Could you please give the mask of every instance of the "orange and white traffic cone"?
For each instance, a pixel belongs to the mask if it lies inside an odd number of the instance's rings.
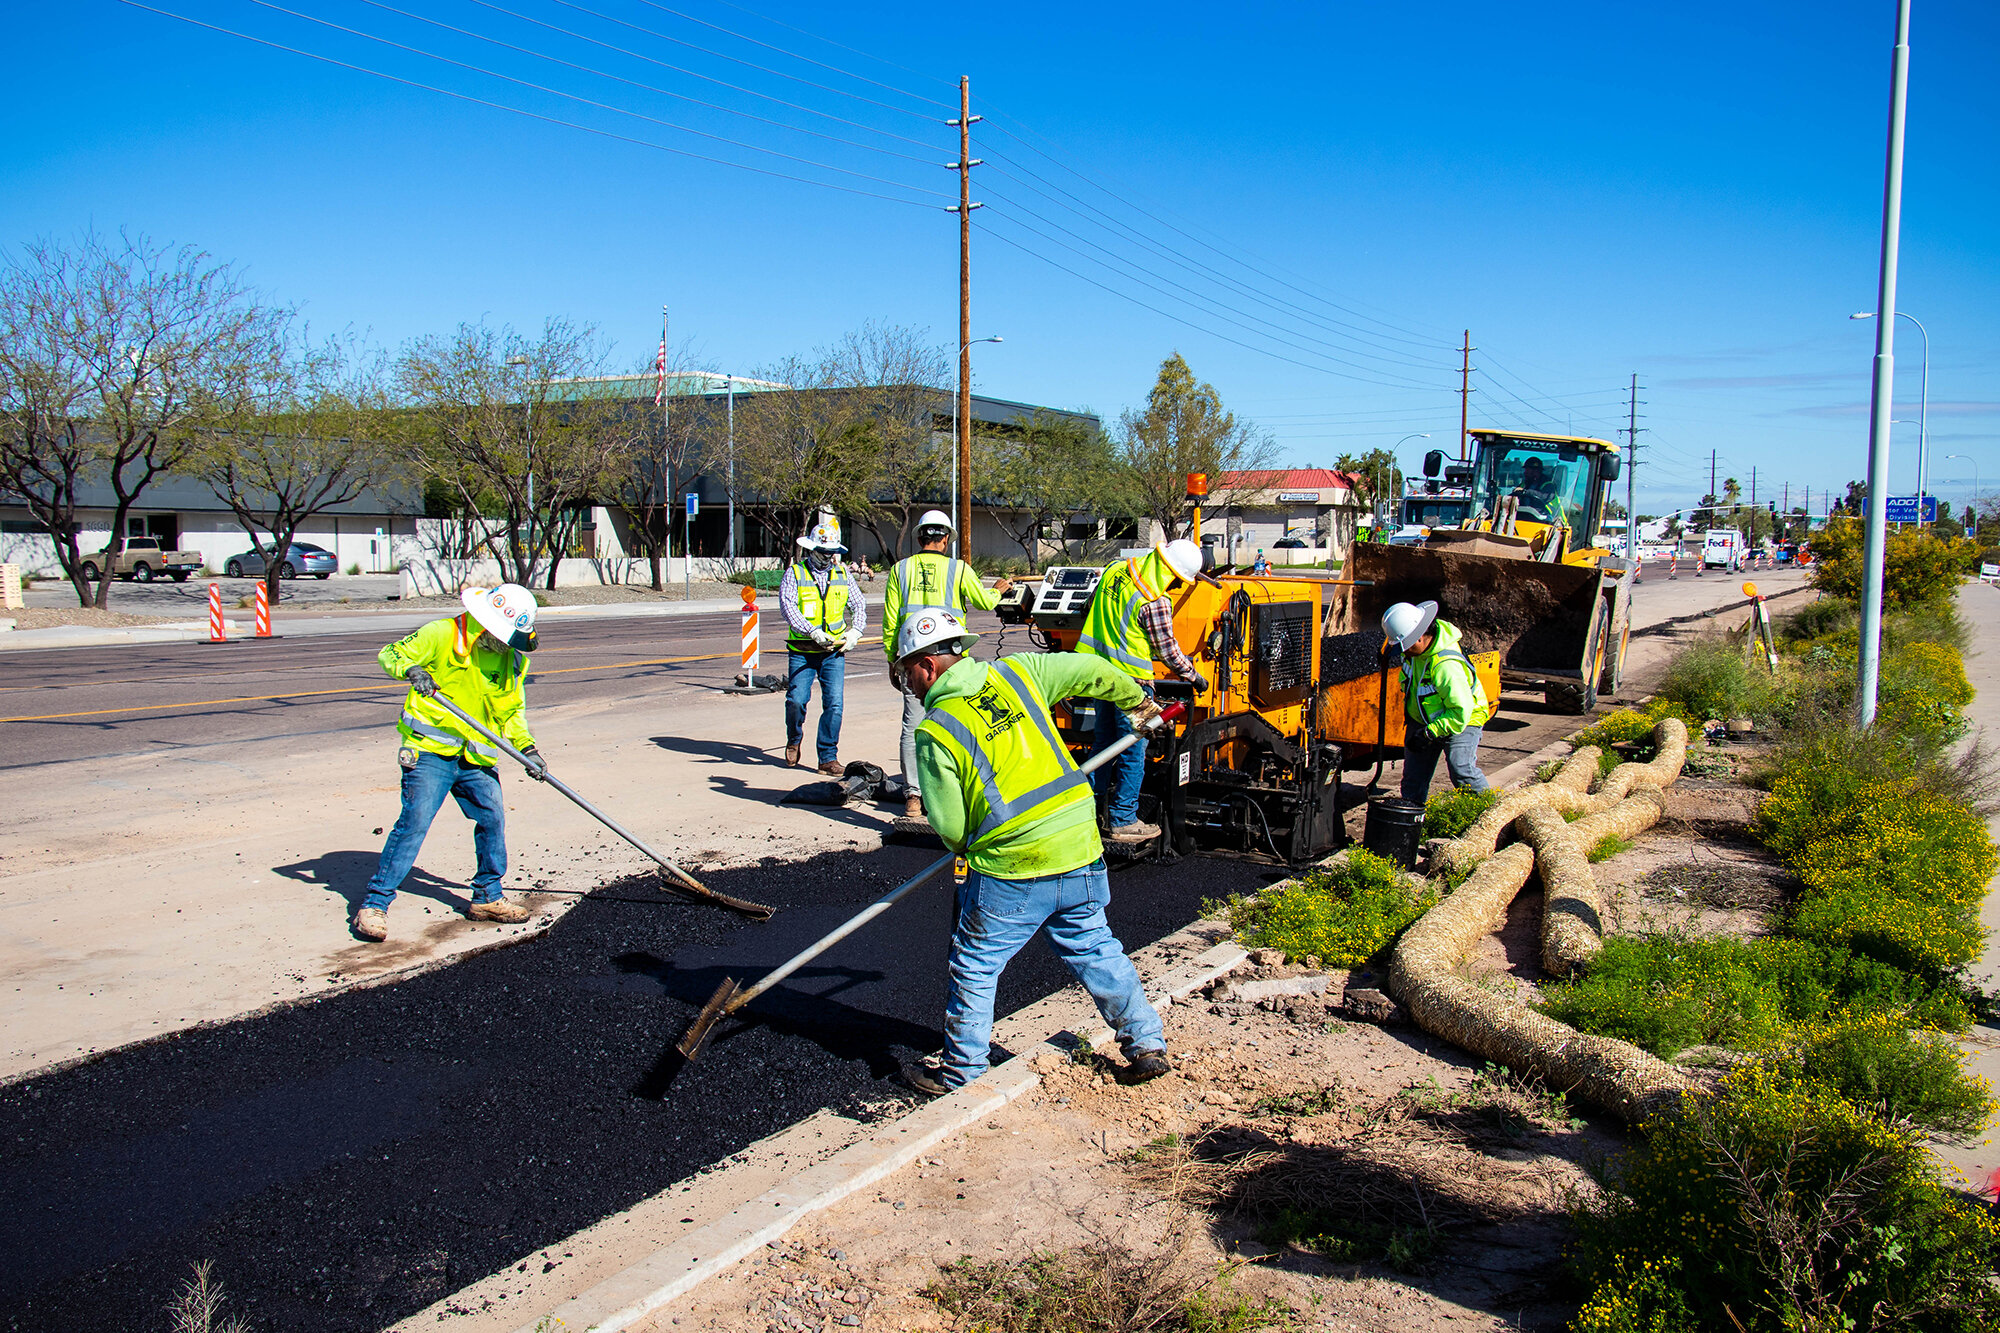
[[[208,612],[209,632],[208,643],[227,643],[226,625],[223,616],[220,583],[210,582],[208,586]]]
[[[255,587],[255,636],[259,638],[272,638],[271,619],[267,584],[260,580]]]

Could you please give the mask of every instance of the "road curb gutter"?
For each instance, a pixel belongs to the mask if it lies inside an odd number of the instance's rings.
[[[975,1082],[919,1108],[721,1218],[679,1238],[647,1258],[523,1324],[518,1332],[612,1333],[629,1328],[755,1250],[785,1236],[796,1224],[910,1164],[915,1158],[985,1116],[996,1113],[1040,1084],[1036,1061],[1045,1054],[1067,1059],[1071,1048],[1056,1035],[1006,1061]],[[1147,990],[1153,1000],[1180,999],[1240,965],[1249,956],[1242,946],[1226,940],[1157,979]],[[1079,1036],[1093,1047],[1112,1035],[1102,1024]]]

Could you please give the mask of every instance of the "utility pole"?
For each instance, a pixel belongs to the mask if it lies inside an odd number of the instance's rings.
[[[733,374],[726,377],[728,449],[727,495],[728,515],[728,538],[727,551],[731,573],[735,571],[736,547],[736,531],[734,501],[734,395]]]
[[[1871,390],[1868,485],[1869,507],[1866,525],[1858,664],[1857,721],[1863,729],[1873,725],[1878,691],[1893,386],[1893,339],[1895,322],[1909,42],[1910,0],[1898,0],[1893,55],[1876,325],[1877,341]]]
[[[970,279],[970,212],[981,205],[970,200],[970,169],[981,163],[970,156],[970,125],[984,118],[971,115],[969,108],[969,77],[962,76],[960,80],[961,116],[948,123],[960,129],[960,160],[948,165],[960,174],[960,202],[946,210],[958,212],[960,223],[960,323],[959,378],[956,417],[956,483],[953,501],[953,519],[958,534],[959,558],[969,562],[972,554],[971,453],[972,427],[970,397],[971,358]]]
[[[1711,454],[1711,485],[1709,494],[1713,503],[1719,499],[1716,490],[1717,452],[1712,449]]]
[[[1746,536],[1747,540],[1754,542],[1757,523],[1757,468],[1754,464],[1752,468],[1751,491],[1751,507],[1750,528]]]
[[[1627,559],[1636,559],[1636,544],[1635,475],[1637,464],[1637,449],[1636,436],[1640,428],[1636,427],[1637,387],[1637,372],[1632,374],[1628,410],[1628,457],[1627,476],[1628,486],[1627,519]]]
[[[1469,361],[1470,352],[1474,350],[1469,340],[1469,328],[1464,333],[1464,340],[1462,350],[1461,425],[1459,461],[1464,463],[1468,458],[1469,394],[1474,391],[1469,383],[1469,375],[1472,368]]]

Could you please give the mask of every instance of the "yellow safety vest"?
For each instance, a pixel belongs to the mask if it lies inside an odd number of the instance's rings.
[[[845,566],[835,564],[830,571],[828,587],[823,598],[809,568],[802,563],[793,565],[794,586],[800,613],[805,620],[830,634],[837,636],[845,629],[849,586]],[[821,651],[809,636],[788,631],[788,646],[801,651]]]
[[[965,855],[975,869],[1002,877],[1022,862],[1019,853],[1023,844],[1035,843],[1035,863],[1069,869],[1092,862],[1101,852],[1094,819],[1094,799],[1087,777],[1078,770],[1057,733],[1047,704],[1029,677],[1002,659],[988,666],[985,683],[977,693],[949,699],[929,711],[919,727],[952,754],[965,789],[968,835]],[[1074,806],[1093,807],[1090,817],[1072,818],[1055,830],[1045,827],[1054,817]]]
[[[1152,645],[1138,616],[1143,606],[1163,595],[1146,578],[1137,559],[1129,559],[1107,569],[1099,582],[1077,644],[1077,651],[1105,657],[1136,679],[1149,680],[1155,675]],[[1157,553],[1146,558],[1149,565],[1158,564]]]
[[[433,677],[441,693],[520,749],[535,744],[522,719],[528,656],[516,651],[505,651],[497,661],[477,648],[478,631],[461,616],[431,622],[383,648],[377,658],[388,674],[399,679],[411,665],[423,666]],[[402,740],[416,748],[490,768],[501,755],[495,747],[436,702],[412,689],[407,695],[398,722]],[[498,669],[491,676],[481,667],[482,660]]]

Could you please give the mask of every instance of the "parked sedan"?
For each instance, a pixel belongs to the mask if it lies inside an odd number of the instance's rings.
[[[290,544],[285,560],[278,568],[281,579],[292,579],[302,572],[323,580],[338,570],[338,560],[333,553],[312,543],[295,541]],[[261,577],[266,572],[269,548],[255,547],[248,552],[229,558],[225,566],[225,574],[231,577]]]

